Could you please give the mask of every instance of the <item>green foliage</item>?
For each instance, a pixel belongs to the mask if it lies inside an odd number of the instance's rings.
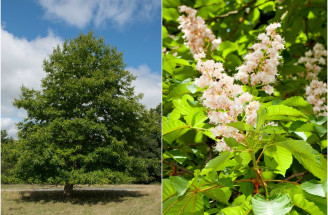
[[[254,196],[253,195],[252,202],[253,210],[255,215],[268,214],[277,215],[282,214],[286,214],[291,210],[293,206],[291,202],[291,201],[287,195],[283,195],[275,196],[271,197],[268,199],[258,194]]]
[[[22,145],[21,155],[16,166],[16,173],[19,178],[30,183],[73,184],[85,184],[124,183],[141,182],[146,183],[160,179],[160,166],[159,162],[160,146],[160,108],[147,110],[138,102],[142,95],[135,95],[131,82],[135,79],[125,68],[122,58],[122,54],[117,49],[105,44],[103,38],[96,38],[92,32],[86,34],[81,34],[76,38],[65,42],[53,50],[48,59],[44,60],[43,67],[47,75],[42,81],[42,87],[39,91],[22,86],[20,98],[15,100],[14,105],[27,111],[27,118],[18,124],[19,132],[19,140]]]
[[[292,0],[276,1],[255,0],[251,1],[223,1],[183,0],[177,1],[163,0],[163,11],[163,101],[163,214],[313,214],[326,214],[326,199],[327,169],[326,165],[327,141],[327,117],[314,115],[313,106],[304,98],[305,86],[309,84],[309,80],[300,80],[306,73],[304,66],[294,64],[317,43],[321,43],[326,48],[327,29],[326,12],[327,2],[322,0],[301,2]],[[269,96],[256,86],[243,86],[244,92],[249,92],[261,106],[258,112],[255,126],[245,123],[245,116],[241,114],[236,122],[229,123],[226,125],[237,129],[246,139],[240,140],[230,137],[214,136],[210,130],[215,126],[209,123],[208,111],[202,104],[201,97],[205,91],[195,86],[194,81],[201,75],[196,68],[196,61],[186,44],[184,33],[178,27],[178,7],[183,5],[196,9],[197,15],[204,19],[207,26],[216,37],[221,37],[222,41],[218,48],[211,50],[211,44],[205,41],[206,51],[206,60],[222,62],[226,73],[230,76],[236,75],[236,68],[242,64],[245,55],[257,40],[257,36],[271,23],[276,22],[282,23],[278,33],[284,38],[286,48],[282,53],[281,64],[278,68],[279,75],[276,79],[273,95]],[[218,152],[214,150],[216,142],[223,140],[232,151]],[[320,81],[326,82],[326,65],[318,75]]]
[[[8,134],[6,130],[1,130],[1,183],[4,184],[9,184],[18,183],[22,182],[15,176],[14,168],[19,156],[20,145],[18,141],[13,139],[13,138],[8,136]]]

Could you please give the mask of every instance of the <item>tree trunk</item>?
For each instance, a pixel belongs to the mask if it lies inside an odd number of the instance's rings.
[[[73,194],[73,184],[66,183],[64,187],[64,196],[67,197],[71,197]]]

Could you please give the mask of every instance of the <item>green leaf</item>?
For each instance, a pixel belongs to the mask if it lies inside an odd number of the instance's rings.
[[[293,194],[292,200],[295,206],[296,206],[309,213],[309,214],[316,215],[324,215],[324,213],[314,204],[316,203],[311,202],[306,199],[305,198],[303,194],[295,194],[294,196]]]
[[[164,201],[169,198],[177,194],[177,192],[173,185],[174,184],[170,181],[172,180],[167,179],[163,179],[162,182],[163,189],[162,193],[163,197],[163,201]]]
[[[208,172],[215,171],[219,171],[224,165],[226,161],[228,161],[232,154],[231,152],[227,151],[223,152],[221,152],[221,154],[208,162],[205,167],[202,171],[201,174],[204,175],[208,173]]]
[[[162,10],[162,14],[163,18],[169,21],[177,21],[178,17],[180,16],[177,9],[175,8],[163,8]]]
[[[226,188],[214,188],[204,191],[204,194],[210,197],[210,198],[226,204],[228,205],[229,204],[228,202],[231,195],[231,192],[229,188],[225,187]],[[209,186],[205,186],[204,189],[205,189]]]
[[[263,125],[264,124],[267,112],[267,109],[264,107],[260,107],[260,108],[257,112],[257,117],[256,128],[256,132],[260,131],[260,130]]]
[[[320,183],[314,180],[310,180],[312,181],[303,182],[301,186],[303,190],[313,195],[319,196],[324,198],[326,196],[325,193],[324,186]]]
[[[324,214],[327,214],[327,198],[320,197],[315,195],[310,194],[306,192],[304,192],[304,196],[309,202],[313,202],[323,213],[324,211]]]
[[[184,154],[178,150],[173,150],[165,152],[169,155],[170,154],[172,158],[180,164],[181,164],[189,157],[185,154]]]
[[[313,175],[321,179],[321,180],[325,180],[327,177],[327,162],[325,158],[315,150],[306,142],[302,140],[287,140],[280,142],[276,143],[276,145],[284,148],[289,150],[298,161],[303,165],[305,169],[309,170]]]
[[[267,108],[266,120],[276,120],[291,121],[302,120],[306,120],[308,119],[304,114],[297,110],[291,107],[283,105],[274,105]]]
[[[163,123],[162,130],[163,134],[163,138],[166,142],[171,143],[178,138],[184,134],[189,130],[189,126],[181,121],[179,120],[174,120],[166,123]]]
[[[252,131],[254,130],[253,126],[250,125],[246,123],[238,121],[239,122],[232,122],[227,124],[227,125],[235,128],[241,131]]]
[[[185,178],[177,176],[170,176],[171,181],[174,187],[177,192],[177,195],[180,196],[184,194],[188,188],[188,180],[185,179]]]
[[[163,3],[163,8],[168,7],[172,7],[176,8],[177,7],[180,5],[180,0],[164,0]]]
[[[271,157],[276,161],[277,165],[275,168],[276,169],[275,173],[278,173],[284,176],[286,171],[291,165],[293,160],[292,155],[292,153],[286,149],[282,147],[277,146],[275,147],[269,146],[264,153],[266,155]]]
[[[257,23],[260,17],[260,13],[259,9],[255,8],[253,8],[255,9],[251,12],[249,17],[252,25],[258,24]]]
[[[288,106],[294,107],[298,109],[307,114],[313,114],[313,109],[311,104],[305,100],[304,99],[304,98],[299,96],[295,96],[287,99],[280,103],[281,104]]]
[[[306,199],[304,194],[300,186],[293,184],[279,184],[275,189],[270,192],[273,194],[277,194],[284,193],[288,195],[291,199],[294,205],[298,208],[300,208],[310,214],[317,215],[322,215],[324,214],[316,204]]]
[[[193,95],[197,90],[198,89],[197,86],[194,84],[190,85],[187,85],[186,87]]]
[[[315,132],[316,131],[320,138],[321,138],[326,135],[327,131],[327,127],[321,126],[322,125],[317,125],[315,126],[314,127]]]
[[[175,107],[175,110],[179,112],[180,114],[185,115],[193,115],[198,112],[204,111],[206,109],[203,107],[193,107],[187,102],[190,101],[194,101],[193,97],[192,97],[188,94],[185,95],[181,97],[183,98],[175,99],[174,98],[173,103]]]
[[[162,130],[163,130],[162,134],[164,135],[176,130],[180,130],[184,128],[188,128],[188,125],[183,122],[179,120],[172,120],[174,121],[170,121],[167,123],[163,123]]]
[[[238,50],[238,45],[232,42],[228,41],[226,41],[222,42],[219,46],[219,51],[222,51],[222,54],[223,58],[226,58],[227,55],[237,50]]]
[[[309,102],[305,101],[303,97],[297,96],[293,96],[295,97],[291,97],[281,102],[280,104],[293,107],[302,107],[311,106],[311,104]]]
[[[255,215],[282,215],[286,214],[292,209],[293,205],[291,202],[290,198],[286,195],[281,194],[279,195],[272,196],[267,199],[263,196],[259,194],[256,194],[252,199],[252,207]]]
[[[227,207],[222,209],[221,212],[222,214],[227,215],[246,215],[250,213],[252,208],[250,201],[251,201],[251,195],[249,195],[246,199],[245,195],[241,195],[236,198],[235,199],[231,205],[231,207]]]
[[[167,99],[168,101],[176,97],[180,97],[184,95],[185,94],[191,93],[189,92],[191,91],[187,88],[188,84],[181,84],[177,86],[171,90],[167,96]]]
[[[254,188],[254,184],[250,182],[241,182],[240,185],[240,191],[246,196],[250,196],[253,192]],[[244,173],[244,175],[243,179],[248,179],[253,178],[255,177],[255,173],[253,169],[252,168],[248,168]]]
[[[173,199],[176,201],[171,201],[170,204],[163,204],[163,214],[166,215],[191,215],[189,214],[198,215],[203,215],[204,206],[203,195],[204,194],[196,192],[194,193],[188,193],[185,195],[177,199]]]
[[[221,0],[196,0],[196,4],[195,2],[194,8],[196,8],[208,5],[219,4],[217,3],[222,4],[223,4],[225,3]]]
[[[201,112],[199,112],[193,115],[192,122],[191,121],[192,127],[196,128],[194,127],[202,127],[203,122],[208,119],[208,118],[202,110]]]
[[[231,148],[237,148],[241,146],[243,146],[234,138],[230,137],[228,138],[224,137],[224,140],[227,145]]]

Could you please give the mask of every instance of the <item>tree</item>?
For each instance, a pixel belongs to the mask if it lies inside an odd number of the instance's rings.
[[[9,137],[7,131],[5,130],[1,130],[1,184],[16,183],[20,181],[15,177],[15,174],[14,169],[18,159],[19,155],[19,148],[20,146],[17,140],[15,140],[11,137]]]
[[[61,47],[57,46],[48,59],[44,60],[43,67],[47,75],[42,81],[41,90],[29,89],[23,86],[20,98],[15,100],[14,105],[27,111],[27,118],[22,122],[18,124],[19,131],[18,135],[23,145],[23,151],[16,168],[18,177],[28,182],[35,183],[65,184],[64,193],[68,196],[72,194],[73,184],[118,183],[147,179],[147,168],[146,161],[136,153],[144,146],[140,139],[142,119],[145,108],[138,102],[142,95],[135,95],[131,82],[136,78],[125,69],[125,65],[122,60],[122,54],[117,49],[105,44],[104,39],[95,37],[91,31],[87,34],[80,34],[77,38],[64,42]]]
[[[148,182],[160,182],[161,180],[161,123],[161,103],[156,108],[152,108],[145,113],[143,126],[144,130],[144,135],[142,135],[141,142],[145,143],[145,148],[140,151],[139,156],[144,157],[142,158],[148,159],[147,164],[148,164],[147,169],[148,169],[149,177]]]

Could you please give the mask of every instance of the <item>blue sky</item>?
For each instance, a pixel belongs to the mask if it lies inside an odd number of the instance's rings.
[[[137,93],[144,93],[143,103],[148,107],[154,107],[161,101],[161,87],[160,83],[161,59],[161,0],[95,0],[91,1],[79,0],[26,0],[22,1],[14,0],[1,1],[1,23],[2,27],[1,34],[2,50],[1,59],[2,63],[1,67],[1,119],[2,129],[6,129],[10,135],[15,137],[17,130],[14,123],[23,119],[26,115],[25,111],[16,109],[12,105],[14,98],[19,98],[20,86],[24,85],[31,88],[39,89],[41,79],[45,74],[42,70],[42,60],[50,54],[55,46],[66,39],[75,38],[80,33],[86,33],[93,29],[96,36],[103,37],[107,43],[124,52],[123,57],[129,71],[136,75],[137,79],[134,83]]]

